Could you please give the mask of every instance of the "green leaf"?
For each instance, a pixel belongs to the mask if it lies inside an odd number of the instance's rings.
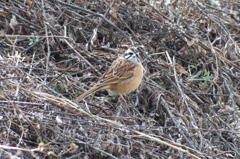
[[[191,77],[191,79],[193,79],[199,77],[201,75],[202,71],[198,71],[196,74]]]
[[[112,100],[110,101],[115,100],[116,100],[116,96],[112,96],[112,97],[105,98],[101,100],[100,100],[97,102],[95,103],[97,104],[101,103],[105,101]]]
[[[210,81],[211,77],[211,76],[208,75],[208,76],[203,77],[204,81],[202,89],[203,88],[204,90],[207,86],[207,82]]]
[[[208,76],[209,76],[209,71],[205,69],[204,70],[204,74]]]

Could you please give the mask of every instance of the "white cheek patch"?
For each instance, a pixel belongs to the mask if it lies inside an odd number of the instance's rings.
[[[138,53],[139,55],[138,51],[130,49],[128,49],[125,53],[125,55],[121,57],[120,58],[120,59],[124,59],[130,62],[135,63],[140,63],[140,58],[139,60]]]
[[[133,56],[134,55],[132,55],[128,53],[128,55],[127,53],[124,57],[126,58],[124,59],[128,59]]]

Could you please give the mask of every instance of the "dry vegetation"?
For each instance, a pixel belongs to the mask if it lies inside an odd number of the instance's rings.
[[[240,98],[240,4],[238,0],[209,0],[164,1],[92,0],[60,1],[52,0],[44,1],[2,0],[0,3],[2,7],[0,13],[0,108],[0,158],[18,157],[23,158],[163,158],[240,158],[240,120],[239,116]],[[116,57],[130,45],[139,46],[145,70],[144,80],[138,90],[128,96],[128,105],[117,99],[110,99],[106,91],[100,91],[78,103],[73,102],[74,98],[91,87],[105,71]]]

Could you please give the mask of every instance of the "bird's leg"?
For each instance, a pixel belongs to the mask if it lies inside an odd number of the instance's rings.
[[[122,94],[120,94],[120,97],[127,105],[128,103]]]

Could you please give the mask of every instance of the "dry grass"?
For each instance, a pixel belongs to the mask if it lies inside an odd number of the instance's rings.
[[[0,158],[8,158],[12,157],[27,158],[219,158],[240,158],[240,120],[239,116],[240,98],[240,16],[239,12],[240,6],[238,0],[218,1],[174,1],[170,3],[159,1],[152,3],[141,1],[80,0],[69,3],[54,0],[44,1],[4,1],[0,2],[3,8],[0,13],[0,42],[1,46],[0,63]],[[106,91],[100,91],[87,98],[79,103],[74,103],[73,99],[94,84],[118,55],[130,45],[141,46],[141,53],[145,70],[144,80],[139,89],[128,96],[129,105],[116,99],[109,99]]]

